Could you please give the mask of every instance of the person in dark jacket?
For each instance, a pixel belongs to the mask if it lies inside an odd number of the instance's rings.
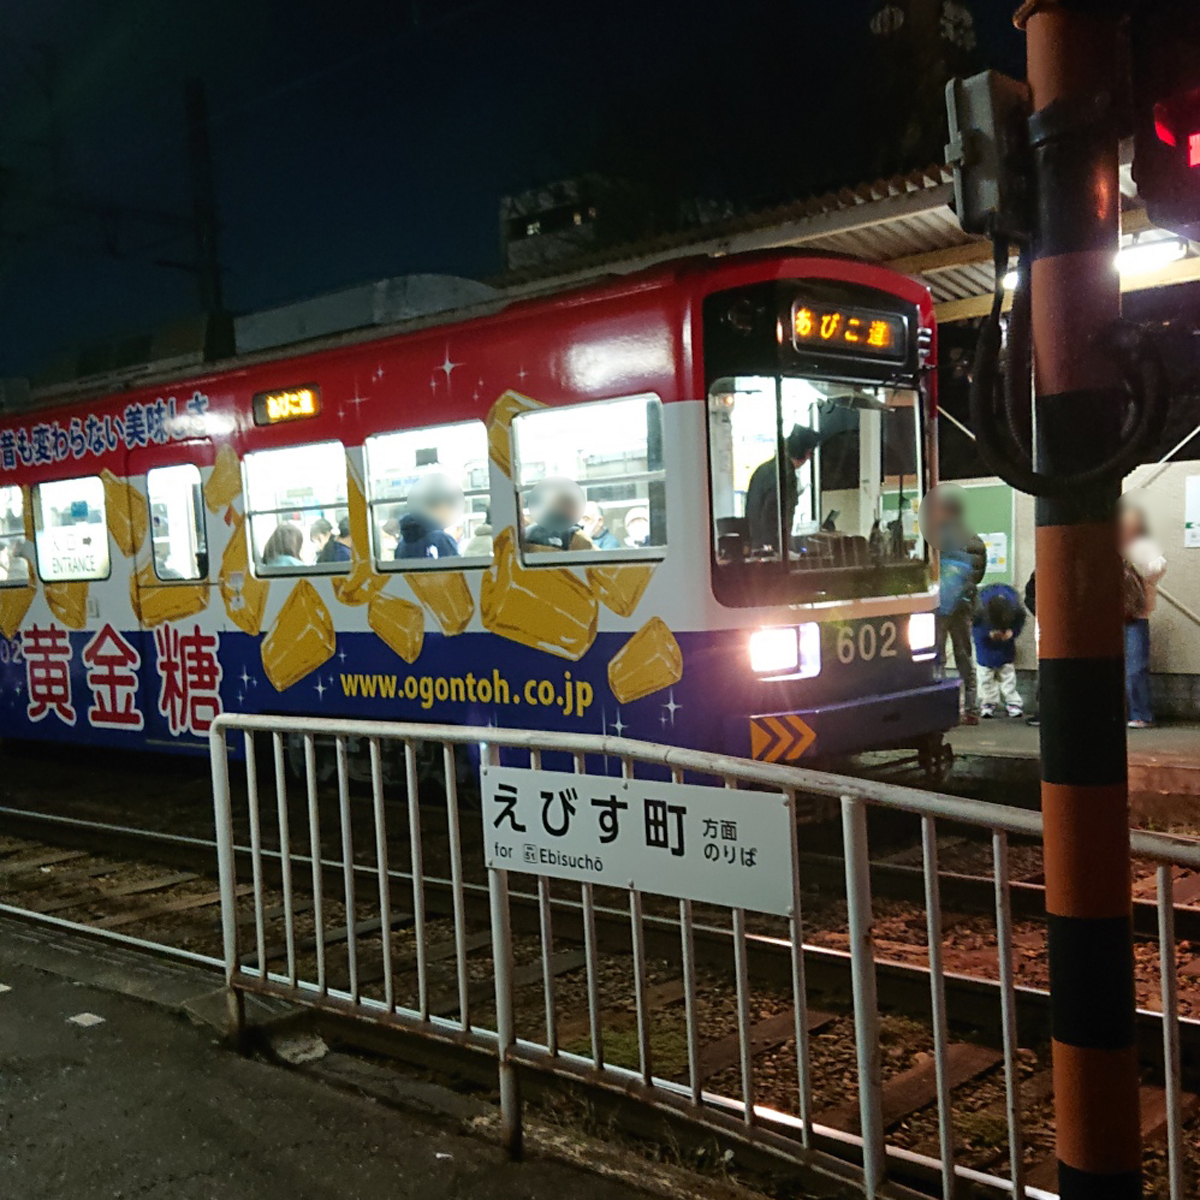
[[[326,563],[347,562],[353,560],[349,521],[347,517],[339,519],[337,535],[328,537],[316,560],[319,563]]]
[[[526,549],[539,550],[595,550],[594,543],[579,529],[584,518],[585,500],[583,491],[574,480],[562,478],[549,478],[541,481],[531,490],[528,500],[531,522],[524,530],[523,543]]]
[[[810,459],[821,439],[816,431],[795,424],[785,440],[785,448],[788,464],[781,472],[776,455],[758,466],[750,478],[746,498],[746,515],[751,549],[758,550],[764,548],[778,549],[781,522],[784,541],[790,536],[798,497],[796,471]],[[783,502],[781,508],[779,488],[780,475],[783,481]]]
[[[1022,701],[1016,685],[1015,659],[1017,638],[1025,626],[1025,616],[1020,595],[1008,584],[998,583],[984,588],[980,593],[973,620],[973,632],[979,677],[980,717],[990,718],[995,715],[997,704],[1002,701],[1010,718],[1020,718],[1023,714]]]
[[[972,622],[979,586],[987,568],[987,551],[982,539],[967,526],[961,499],[956,489],[947,488],[938,498],[939,507],[935,519],[935,535],[940,561],[940,584],[938,618],[938,646],[944,663],[946,640],[951,642],[956,666],[963,683],[963,724],[976,725],[977,682],[972,647]]]
[[[408,495],[407,510],[399,522],[400,538],[394,555],[397,560],[458,557],[459,553],[458,543],[445,530],[461,513],[463,505],[463,490],[444,474],[422,476],[413,486]]]
[[[1029,613],[1035,617],[1035,651],[1037,647],[1036,602],[1036,571],[1031,573],[1024,590],[1024,604]],[[1040,674],[1035,687],[1035,713],[1026,719],[1026,724],[1035,727],[1040,726]]]

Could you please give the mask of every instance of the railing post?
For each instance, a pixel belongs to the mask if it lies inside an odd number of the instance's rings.
[[[501,1105],[502,1141],[511,1159],[520,1161],[523,1151],[522,1109],[518,1078],[512,1056],[515,1045],[515,1023],[512,976],[513,966],[511,927],[507,871],[494,867],[488,869],[488,878],[495,990],[499,1088]],[[484,747],[484,763],[497,762],[495,747]]]
[[[238,968],[238,941],[236,903],[236,877],[233,848],[233,833],[226,738],[224,728],[217,722],[210,730],[209,739],[214,811],[214,830],[216,843],[226,981],[227,1035],[240,1051],[245,1045],[245,1014],[244,997],[233,981]]]
[[[843,824],[849,939],[851,958],[865,1197],[874,1200],[885,1178],[886,1169],[882,1114],[882,1069],[873,938],[873,924],[866,806],[860,801],[844,795],[841,799]]]

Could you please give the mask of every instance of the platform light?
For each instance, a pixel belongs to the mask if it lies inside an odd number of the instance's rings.
[[[1120,275],[1129,276],[1147,273],[1161,269],[1183,258],[1187,252],[1187,245],[1183,240],[1171,238],[1146,242],[1139,242],[1121,250],[1117,255],[1116,264]]]
[[[928,661],[936,657],[936,615],[931,612],[921,612],[910,615],[908,627],[908,638],[914,661]]]

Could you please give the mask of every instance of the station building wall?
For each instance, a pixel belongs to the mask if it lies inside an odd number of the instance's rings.
[[[1134,495],[1147,513],[1152,534],[1167,559],[1168,568],[1162,586],[1194,614],[1200,615],[1200,547],[1185,548],[1185,494],[1187,478],[1200,476],[1200,461],[1181,462],[1141,467],[1126,479],[1126,493]],[[1156,714],[1167,719],[1200,720],[1200,623],[1161,596],[1151,620],[1151,665]],[[1015,496],[1011,582],[1021,593],[1034,566],[1034,500],[1018,492]],[[1032,628],[1018,644],[1017,665],[1031,691],[1037,664]]]

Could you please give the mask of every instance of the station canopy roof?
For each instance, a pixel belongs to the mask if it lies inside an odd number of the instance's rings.
[[[604,270],[622,273],[690,253],[715,254],[790,247],[842,253],[885,264],[923,280],[934,297],[941,323],[982,317],[991,305],[995,277],[991,242],[963,232],[954,210],[952,173],[947,166],[935,166],[651,240],[610,249],[569,264],[556,264],[532,273],[511,275],[501,284],[509,295],[565,285]],[[1127,292],[1200,280],[1200,256],[1194,246],[1151,225],[1138,199],[1130,170],[1131,152],[1125,147],[1121,177],[1124,209],[1122,251],[1157,246],[1123,256],[1122,285]]]

